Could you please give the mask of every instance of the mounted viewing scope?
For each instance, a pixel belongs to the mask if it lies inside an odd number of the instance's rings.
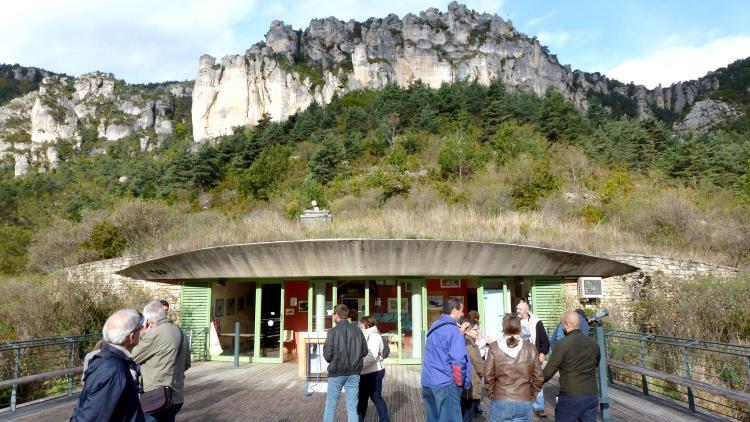
[[[589,320],[589,324],[599,325],[602,323],[602,319],[609,316],[609,314],[608,310],[604,309],[595,313]]]

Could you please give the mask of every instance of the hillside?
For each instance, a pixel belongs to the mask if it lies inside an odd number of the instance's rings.
[[[83,262],[129,254],[154,256],[208,245],[258,240],[342,236],[457,238],[517,242],[595,253],[619,251],[661,254],[747,267],[750,253],[750,119],[747,115],[750,59],[739,61],[699,79],[653,92],[607,79],[600,75],[567,70],[535,40],[522,35],[499,17],[474,12],[453,4],[445,14],[432,9],[414,17],[374,19],[360,25],[357,38],[342,38],[334,18],[313,22],[307,31],[295,31],[275,22],[264,46],[256,45],[244,56],[228,56],[219,65],[203,66],[195,82],[131,85],[100,71],[75,77],[47,75],[37,91],[28,92],[0,107],[0,259],[0,273],[13,274],[46,271]],[[214,109],[230,91],[228,62],[249,65],[251,54],[256,54],[255,64],[292,84],[302,81],[308,94],[288,94],[299,100],[286,116],[261,113],[257,122],[233,121],[233,110],[224,107],[224,134],[199,142],[190,122],[205,117],[194,108],[205,101],[205,77],[212,71],[216,86]],[[442,46],[459,55],[469,47],[484,50],[501,62],[499,77],[457,79],[449,83],[410,77],[404,81],[387,50],[398,60],[416,27],[425,39],[443,36]],[[364,41],[367,67],[384,78],[372,86],[347,85],[338,92],[324,90],[326,83],[312,84],[347,60],[346,49]],[[313,198],[335,213],[333,227],[305,230],[295,220]],[[486,42],[519,48],[517,64],[510,66]],[[399,35],[403,43],[377,50],[384,37]],[[321,43],[329,31],[338,44]],[[450,54],[441,61],[462,68]],[[467,22],[489,31],[482,37]],[[289,35],[289,45],[277,42],[282,33]],[[340,75],[357,69],[339,66]],[[495,30],[503,36],[488,42]],[[332,94],[317,99],[315,92]]]

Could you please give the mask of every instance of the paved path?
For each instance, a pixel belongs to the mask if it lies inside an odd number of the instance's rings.
[[[187,373],[186,397],[187,401],[177,420],[189,421],[322,421],[325,398],[325,393],[314,393],[310,396],[305,395],[305,382],[297,378],[297,364],[248,364],[235,369],[229,363],[209,362],[195,364]],[[384,387],[384,394],[392,421],[402,421],[413,422],[424,421],[420,384],[420,366],[393,365],[387,366]],[[611,412],[616,421],[685,421],[712,420],[708,417],[692,415],[683,408],[640,396],[636,393],[621,389],[611,388]],[[22,407],[15,415],[0,412],[0,420],[14,420],[31,422],[52,421],[67,421],[77,401],[63,398]],[[557,386],[553,381],[545,385],[545,395],[549,417],[545,419],[535,417],[535,421],[554,420],[554,404]],[[345,408],[342,395],[335,421],[346,421]],[[376,412],[371,402],[366,421],[377,421]],[[489,409],[490,402],[485,398],[483,402],[484,409]],[[487,420],[477,416],[476,421]]]

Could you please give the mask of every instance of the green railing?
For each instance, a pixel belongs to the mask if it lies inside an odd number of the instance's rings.
[[[644,395],[657,395],[686,403],[689,409],[694,412],[701,408],[731,419],[750,420],[750,346],[653,334],[604,329],[604,334],[607,363],[607,375],[610,382],[625,384],[638,388]]]
[[[0,410],[9,408],[14,412],[17,405],[43,398],[61,395],[72,396],[73,391],[80,386],[80,373],[83,359],[101,337],[101,333],[86,335],[0,343]]]

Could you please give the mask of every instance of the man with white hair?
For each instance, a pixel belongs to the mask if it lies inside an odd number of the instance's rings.
[[[131,351],[138,344],[142,327],[138,312],[131,309],[123,309],[112,314],[105,323],[102,330],[103,338],[106,343],[98,354],[92,357],[85,374],[86,381],[79,397],[79,403],[71,418],[71,422],[98,421],[125,421],[140,422],[145,420],[139,400],[138,387],[131,373],[131,369],[135,369],[135,364],[131,358]]]
[[[186,337],[180,328],[167,319],[166,313],[161,302],[157,300],[146,305],[143,310],[145,331],[137,347],[133,348],[133,358],[141,367],[144,394],[154,390],[160,389],[164,390],[169,402],[165,408],[146,415],[146,421],[164,421],[173,422],[184,401],[183,391],[184,387],[184,373],[190,366],[189,346]]]
[[[521,300],[516,307],[516,311],[521,321],[521,336],[524,341],[528,341],[532,344],[536,346],[540,363],[543,364],[550,349],[550,343],[543,322],[530,311],[529,304]],[[544,399],[543,390],[540,390],[533,403],[533,409],[535,414],[540,417],[547,417],[544,407]]]

